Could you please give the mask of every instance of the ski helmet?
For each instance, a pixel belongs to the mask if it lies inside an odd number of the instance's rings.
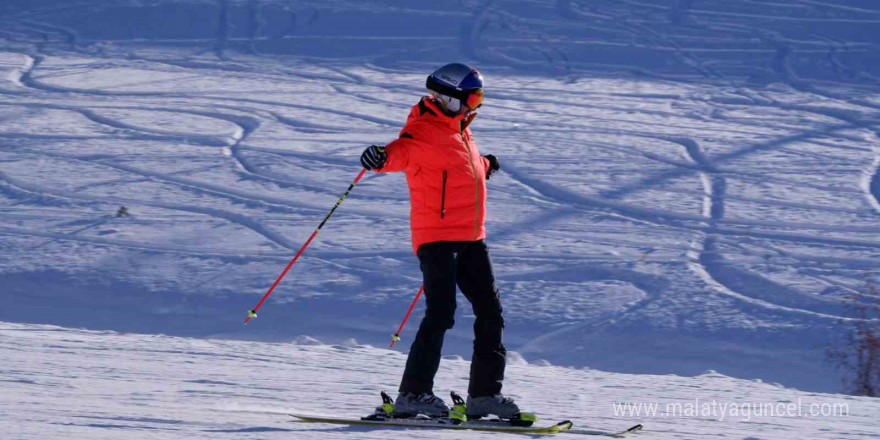
[[[461,63],[452,63],[444,66],[437,70],[427,77],[426,86],[436,98],[441,101],[447,110],[453,113],[461,112],[462,103],[473,109],[480,107],[483,100],[483,77],[477,69]]]

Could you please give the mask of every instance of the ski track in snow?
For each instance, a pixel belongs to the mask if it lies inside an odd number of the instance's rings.
[[[789,378],[786,361],[768,355],[765,380],[820,390],[835,389],[838,381],[815,348],[841,335],[828,335],[828,325],[848,316],[844,296],[880,281],[875,262],[880,252],[880,105],[877,66],[859,59],[877,54],[879,45],[845,29],[876,25],[879,12],[857,2],[786,1],[771,4],[679,1],[557,2],[553,5],[483,1],[448,16],[454,25],[425,35],[422,27],[433,12],[370,3],[399,35],[327,34],[327,29],[349,29],[348,3],[305,2],[282,10],[270,2],[193,2],[184,8],[205,21],[184,36],[138,27],[145,35],[98,34],[75,21],[84,10],[97,14],[136,6],[58,5],[36,8],[16,0],[0,27],[0,152],[0,231],[7,257],[0,259],[0,280],[54,270],[211,301],[232,296],[247,311],[317,225],[357,172],[357,156],[366,145],[394,140],[410,106],[421,95],[425,72],[454,57],[483,66],[489,83],[487,103],[473,127],[482,152],[500,156],[503,170],[491,180],[489,236],[507,309],[509,347],[530,357],[564,365],[611,369],[627,358],[627,371],[689,374],[707,369],[732,346],[748,357],[762,331],[786,334],[780,350],[802,353],[802,377]],[[223,337],[273,340],[292,331],[338,342],[346,332],[384,342],[399,310],[417,288],[420,273],[408,243],[408,209],[403,176],[368,176],[355,189],[266,307],[268,315],[246,329],[230,328]],[[671,335],[698,338],[705,352],[681,365],[637,359],[610,348]],[[332,316],[349,327],[272,315],[272,306],[296,311],[300,300],[325,298]],[[102,261],[127,259],[132,253],[174,268],[166,280],[145,281],[144,267],[102,270]],[[449,338],[449,352],[468,356],[470,314],[465,305]],[[233,426],[214,433],[265,434],[293,429]],[[180,335],[198,334],[208,316],[196,310]],[[751,378],[755,373],[732,360],[717,370]],[[103,221],[121,205],[129,207],[134,218]],[[119,320],[144,319],[135,306],[119,311]],[[55,323],[49,312],[27,316],[29,322]],[[167,4],[139,5],[147,18]],[[407,25],[426,37],[412,47]],[[153,216],[169,217],[166,223],[149,225]],[[607,340],[608,346],[572,348]],[[168,239],[158,239],[155,229],[166,229]],[[313,52],[322,47],[339,57]]]
[[[880,154],[878,154],[871,167],[865,174],[862,186],[866,193],[869,201],[876,212],[880,214]]]

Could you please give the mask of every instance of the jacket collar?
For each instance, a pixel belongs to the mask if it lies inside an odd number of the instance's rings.
[[[429,97],[423,97],[417,105],[420,117],[425,117],[428,115],[435,118],[442,123],[457,131],[462,132],[467,128],[476,116],[476,112],[471,113],[467,118],[464,114],[459,114],[451,116],[447,114],[433,98]]]

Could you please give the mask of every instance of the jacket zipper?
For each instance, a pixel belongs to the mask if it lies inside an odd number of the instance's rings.
[[[475,182],[475,204],[476,208],[474,224],[474,240],[479,234],[479,218],[481,209],[480,204],[480,186],[470,147],[464,134],[463,120],[459,125],[460,129],[460,136],[464,144],[467,151],[469,164],[471,168],[473,177]]]
[[[448,174],[445,169],[442,174],[442,181],[441,198],[440,217],[442,220],[445,216],[445,197],[447,181]]]

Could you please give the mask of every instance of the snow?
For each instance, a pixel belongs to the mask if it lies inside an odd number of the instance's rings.
[[[363,413],[373,407],[379,389],[394,391],[422,309],[421,304],[393,351],[384,349],[420,285],[420,273],[409,243],[408,202],[403,175],[366,175],[250,324],[241,326],[246,315],[355,177],[362,148],[394,139],[431,70],[453,60],[478,65],[487,79],[486,102],[472,128],[482,152],[498,155],[503,169],[489,181],[489,242],[503,299],[511,366],[504,390],[549,420],[567,416],[586,429],[621,429],[640,421],[653,438],[688,438],[722,433],[739,438],[860,438],[879,436],[875,401],[839,395],[841,375],[825,359],[825,345],[841,343],[851,315],[846,297],[880,282],[880,33],[880,9],[872,0],[682,1],[438,1],[122,0],[77,2],[6,0],[0,6],[0,328],[0,409],[2,429],[26,438],[195,436],[364,437],[461,435],[335,428],[293,423],[285,418],[290,411]],[[850,403],[847,417],[785,417],[716,421],[711,417],[615,417],[611,402],[686,402],[694,399],[725,403],[768,402]],[[464,390],[473,317],[463,301],[447,339],[439,385]],[[125,205],[131,216],[114,216]]]
[[[0,349],[5,354],[0,379],[5,393],[0,401],[0,430],[22,440],[65,437],[98,439],[135,438],[287,439],[291,438],[362,439],[415,438],[482,438],[487,434],[403,429],[380,429],[294,422],[288,413],[359,415],[382,403],[377,391],[393,387],[405,362],[405,354],[355,343],[326,345],[304,336],[292,342],[272,343],[146,335],[6,323],[0,326]],[[553,366],[543,362],[527,363],[521,355],[512,354],[507,382],[513,396],[532,405],[546,424],[561,418],[574,421],[574,433],[621,430],[642,422],[646,433],[635,436],[662,439],[701,438],[706,435],[739,438],[872,438],[877,436],[876,414],[880,407],[877,399],[797,391],[766,382],[736,379],[710,371],[691,377],[622,374]],[[455,357],[444,357],[437,379],[447,387],[466,390],[468,361]],[[657,405],[655,416],[634,415],[614,406],[630,403]],[[785,414],[776,418],[763,410],[746,413],[730,406],[769,405]],[[523,438],[518,435],[492,434],[493,438]],[[821,415],[830,413],[844,409],[845,415]]]

